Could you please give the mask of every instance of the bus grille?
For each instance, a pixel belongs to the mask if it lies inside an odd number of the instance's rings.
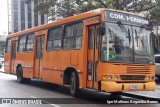
[[[151,69],[149,68],[151,67],[140,66],[138,67],[127,67],[127,73],[132,74],[150,74]]]
[[[143,75],[120,75],[121,80],[144,80],[145,78],[145,76]]]

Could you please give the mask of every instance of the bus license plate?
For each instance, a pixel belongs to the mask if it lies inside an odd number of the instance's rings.
[[[139,88],[139,86],[137,85],[131,85],[130,88],[130,90],[138,90]]]

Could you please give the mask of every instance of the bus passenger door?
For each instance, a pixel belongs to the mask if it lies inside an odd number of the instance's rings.
[[[42,65],[41,64],[43,57],[44,41],[44,36],[39,36],[41,37],[36,37],[36,48],[35,52],[36,50],[35,55],[35,73],[34,77],[37,78],[39,78],[40,80],[41,76],[41,67]]]
[[[11,58],[11,74],[15,74],[16,70],[15,72],[15,65],[16,53],[17,41],[12,41],[12,48],[11,55],[12,53]]]
[[[87,68],[87,87],[90,88],[98,89],[97,74],[98,70],[97,72],[98,68],[97,69],[98,65],[98,58],[99,54],[98,56],[99,41],[99,25],[92,25],[94,26],[89,26],[88,31],[88,53]]]

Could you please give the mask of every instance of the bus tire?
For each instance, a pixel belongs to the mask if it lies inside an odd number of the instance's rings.
[[[31,81],[31,79],[29,78],[24,78],[23,75],[23,70],[21,66],[20,65],[17,69],[17,81],[20,83],[30,83]]]
[[[77,97],[78,96],[80,91],[79,88],[79,84],[78,77],[75,72],[72,72],[70,79],[70,93],[73,97]]]

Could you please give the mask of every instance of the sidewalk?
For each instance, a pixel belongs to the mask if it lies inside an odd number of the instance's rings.
[[[2,68],[0,70],[1,73],[5,73],[3,65]]]

